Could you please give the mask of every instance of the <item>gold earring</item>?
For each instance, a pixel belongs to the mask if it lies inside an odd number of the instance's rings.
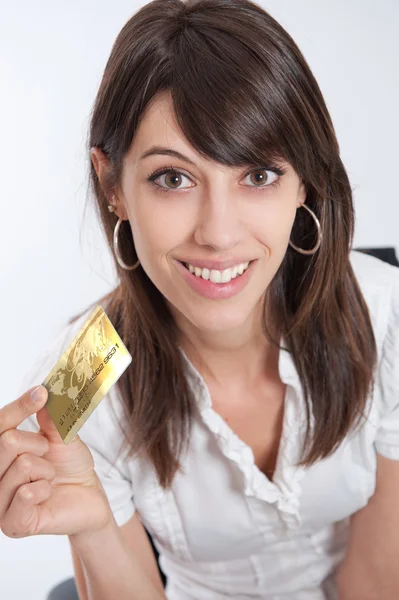
[[[115,226],[114,231],[113,238],[113,242],[114,252],[118,263],[123,269],[128,270],[133,270],[137,268],[140,264],[140,259],[134,265],[130,266],[126,264],[123,260],[120,255],[119,248],[119,231],[123,220],[120,216]],[[109,204],[107,209],[111,212],[115,212],[115,207],[113,204]]]
[[[313,255],[319,248],[321,244],[322,240],[322,233],[320,223],[318,219],[312,210],[304,203],[301,205],[310,213],[314,220],[316,224],[318,233],[318,239],[313,249],[307,250],[302,249],[296,246],[289,240],[289,244],[297,251],[302,254],[307,255]]]

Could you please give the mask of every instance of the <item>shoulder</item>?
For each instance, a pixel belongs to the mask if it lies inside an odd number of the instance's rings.
[[[350,262],[366,303],[369,309],[370,315],[377,341],[381,341],[385,338],[389,328],[399,327],[399,268],[376,257],[353,249],[350,253]]]
[[[356,250],[351,250],[350,255],[350,262],[359,283],[366,291],[377,290],[381,288],[387,289],[396,284],[399,280],[399,268],[381,259],[369,254]]]

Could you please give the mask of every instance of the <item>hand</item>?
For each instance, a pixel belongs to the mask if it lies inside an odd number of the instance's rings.
[[[0,530],[9,537],[21,537],[40,534],[61,534],[70,535],[98,530],[106,526],[112,514],[105,492],[95,471],[93,458],[88,448],[77,434],[69,445],[65,445],[45,407],[48,396],[45,386],[40,386],[39,400],[35,402],[30,397],[31,388],[16,400],[0,409]],[[37,419],[40,429],[37,433],[16,429],[26,418],[37,412]]]

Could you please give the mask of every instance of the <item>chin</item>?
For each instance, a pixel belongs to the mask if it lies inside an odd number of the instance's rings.
[[[245,325],[246,322],[249,317],[249,312],[238,312],[232,308],[230,309],[223,307],[222,302],[221,305],[217,310],[202,311],[200,315],[198,313],[194,314],[186,312],[182,313],[187,320],[191,322],[191,324],[199,330],[209,333],[221,333],[237,329]]]

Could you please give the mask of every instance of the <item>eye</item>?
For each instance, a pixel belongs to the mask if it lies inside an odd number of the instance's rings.
[[[180,186],[183,177],[191,181],[189,177],[180,171],[171,166],[165,167],[147,175],[147,181],[156,186],[158,191],[163,192],[172,192],[175,190],[184,190],[195,186]],[[281,178],[287,171],[280,167],[274,166],[262,166],[252,170],[244,178],[250,177],[252,182],[256,184],[247,186],[257,189],[262,189],[276,187],[280,184]],[[156,181],[165,175],[165,182],[166,186],[160,184]],[[264,174],[269,172],[269,175]]]
[[[190,179],[181,172],[170,166],[158,170],[151,174],[147,175],[147,181],[156,186],[160,192],[168,192],[180,189],[189,189],[186,187],[182,188],[180,184],[182,178]],[[157,183],[157,180],[164,176],[165,176],[166,187]],[[187,187],[193,187],[192,185]]]
[[[255,185],[249,187],[261,188],[276,187],[280,184],[281,177],[285,171],[277,168],[260,167],[252,171],[245,176],[247,178],[249,177],[251,182],[255,182]]]

